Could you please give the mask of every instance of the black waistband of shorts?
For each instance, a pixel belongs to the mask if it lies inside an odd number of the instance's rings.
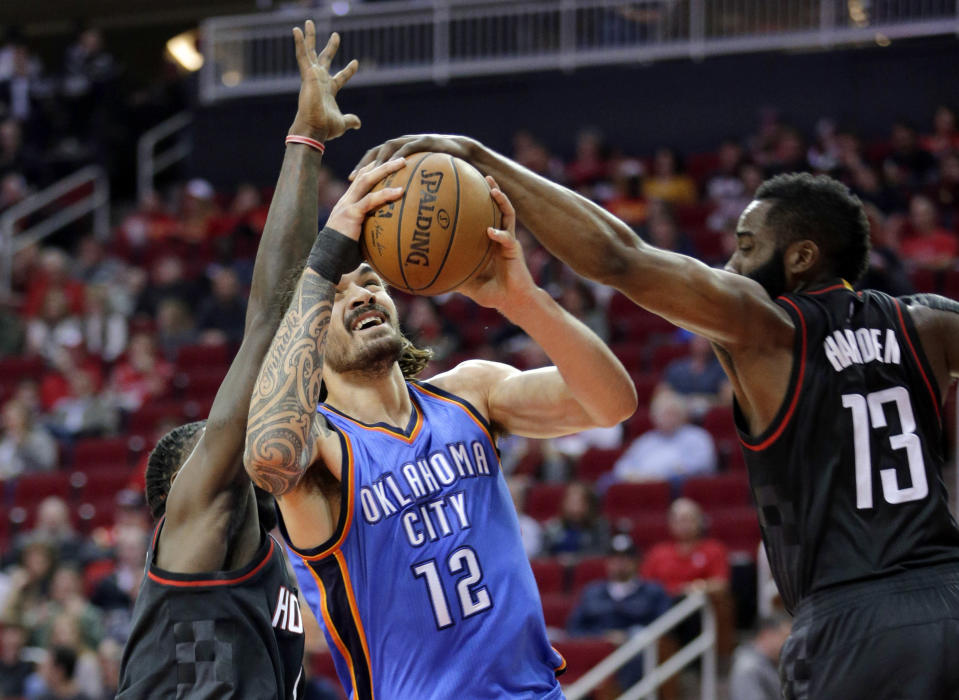
[[[870,604],[876,599],[890,594],[932,588],[943,585],[959,585],[959,563],[951,562],[905,570],[885,577],[841,585],[811,594],[799,604],[795,616],[795,624],[799,625],[830,614],[840,609],[865,606]]]

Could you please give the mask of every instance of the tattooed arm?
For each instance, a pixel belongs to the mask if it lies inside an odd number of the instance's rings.
[[[322,443],[331,436],[321,421],[315,419],[321,386],[325,339],[332,315],[336,284],[342,274],[352,271],[360,262],[357,243],[366,214],[385,203],[397,199],[403,191],[399,188],[386,188],[371,193],[370,189],[385,177],[403,166],[403,160],[396,160],[362,170],[332,211],[325,228],[318,237],[298,284],[294,297],[265,358],[250,401],[244,461],[247,470],[254,483],[275,496],[282,496],[295,487],[306,470],[319,458]]]
[[[192,453],[180,469],[168,495],[163,539],[174,538],[177,547],[160,547],[161,566],[179,572],[211,571],[221,568],[230,549],[232,533],[231,519],[250,492],[249,480],[243,470],[242,457],[249,403],[257,372],[282,317],[283,284],[302,263],[316,234],[318,211],[317,199],[321,153],[302,144],[288,144],[256,258],[243,341],[215,398],[204,429]],[[334,33],[319,56],[315,51],[315,30],[312,22],[306,22],[305,33],[298,28],[293,32],[303,80],[298,111],[289,133],[328,141],[359,125],[358,117],[340,114],[334,96],[356,71],[355,60],[333,77],[327,72],[340,40]]]

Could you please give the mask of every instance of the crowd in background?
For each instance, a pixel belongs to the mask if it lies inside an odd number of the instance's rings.
[[[127,206],[105,241],[78,226],[19,252],[13,263],[13,294],[0,309],[0,357],[31,370],[0,377],[0,510],[9,521],[0,530],[0,698],[111,698],[152,524],[142,509],[142,468],[151,442],[190,411],[202,417],[243,331],[252,264],[272,193],[249,183],[224,193],[202,179],[188,179]],[[646,625],[691,589],[728,599],[731,582],[728,546],[708,533],[708,519],[695,501],[680,496],[685,481],[730,468],[704,418],[730,404],[730,389],[706,341],[673,328],[635,336],[621,322],[624,307],[609,290],[576,278],[520,228],[529,267],[536,281],[614,347],[633,375],[648,383],[642,420],[551,441],[504,438],[501,457],[519,510],[528,555],[568,564],[602,556],[604,569],[579,591],[557,635],[598,635],[617,642]],[[811,133],[803,133],[771,110],[762,112],[758,127],[686,158],[670,146],[645,154],[622,153],[595,128],[582,129],[572,145],[573,156],[565,161],[532,133],[520,131],[504,149],[525,166],[598,202],[653,244],[720,264],[735,247],[735,221],[765,177],[800,170],[830,174],[846,183],[866,204],[874,239],[866,285],[899,294],[931,286],[948,290],[959,260],[959,133],[954,110],[942,105],[922,126],[895,121],[884,141],[864,143],[851,127],[822,118]],[[122,71],[93,29],[82,31],[65,53],[62,70],[45,70],[15,36],[0,48],[0,212],[83,161],[110,162],[115,118],[124,110],[114,89]],[[540,349],[507,321],[453,294],[432,298],[397,295],[402,324],[413,340],[436,351],[426,377],[467,358],[494,359],[529,369],[549,362]],[[33,474],[69,472],[77,444],[111,436],[137,436],[140,444],[109,520],[94,527],[68,499],[50,496],[31,513],[11,519],[17,481]],[[600,506],[606,492],[618,484],[664,482],[671,505],[662,541],[644,550]],[[751,643],[735,655],[742,682],[769,682],[769,667],[782,642],[783,619],[768,618]],[[540,520],[523,512],[529,490],[543,482],[563,485],[556,513]],[[321,220],[346,187],[339,176],[324,170],[319,189]],[[597,450],[615,453],[615,459],[592,479],[583,479],[582,459]],[[620,682],[636,678],[633,667]]]

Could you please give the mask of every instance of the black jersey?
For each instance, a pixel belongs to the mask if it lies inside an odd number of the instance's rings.
[[[776,302],[788,312],[796,328],[793,368],[784,404],[768,429],[755,438],[749,436],[737,405],[736,418],[769,562],[785,606],[792,611],[808,594],[842,584],[876,578],[908,569],[947,562],[959,562],[959,530],[949,510],[941,472],[944,461],[941,402],[937,385],[910,317],[899,300],[875,291],[855,292],[842,283],[812,292],[780,296]]]
[[[218,699],[228,698],[257,699],[290,699],[302,697],[303,628],[296,588],[288,574],[282,550],[272,537],[261,530],[262,542],[251,562],[237,571],[187,575],[163,571],[155,565],[155,547],[163,524],[162,519],[153,536],[143,580],[134,606],[132,631],[123,653],[117,699],[163,698]]]

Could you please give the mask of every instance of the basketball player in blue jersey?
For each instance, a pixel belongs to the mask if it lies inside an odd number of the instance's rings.
[[[503,230],[488,230],[496,250],[488,266],[459,290],[480,304],[497,309],[543,347],[556,366],[525,372],[494,362],[469,361],[427,382],[412,381],[430,356],[413,348],[400,333],[395,306],[379,276],[359,259],[358,239],[371,188],[383,175],[366,167],[336,205],[300,279],[297,292],[264,363],[250,406],[245,462],[253,481],[275,496],[301,590],[325,630],[341,681],[351,698],[385,700],[562,698],[556,675],[565,664],[548,642],[537,588],[520,539],[517,519],[498,461],[496,438],[504,433],[546,438],[622,421],[636,410],[636,392],[624,368],[601,340],[533,283],[514,233],[515,214],[506,196],[491,182],[492,196],[503,213]],[[317,411],[322,382],[327,392]]]
[[[797,619],[780,661],[784,697],[800,700],[958,699],[959,688],[959,528],[950,512],[941,473],[945,460],[942,403],[951,380],[959,376],[959,303],[929,293],[900,299],[852,287],[867,266],[869,227],[861,203],[841,183],[824,176],[785,174],[764,182],[738,222],[737,248],[724,270],[712,269],[694,259],[645,244],[628,226],[591,202],[536,175],[474,141],[462,137],[424,136],[400,138],[370,152],[363,163],[428,150],[461,156],[505,185],[516,203],[519,219],[554,253],[581,274],[616,287],[640,305],[711,340],[735,391],[735,414],[770,565],[784,602]]]

